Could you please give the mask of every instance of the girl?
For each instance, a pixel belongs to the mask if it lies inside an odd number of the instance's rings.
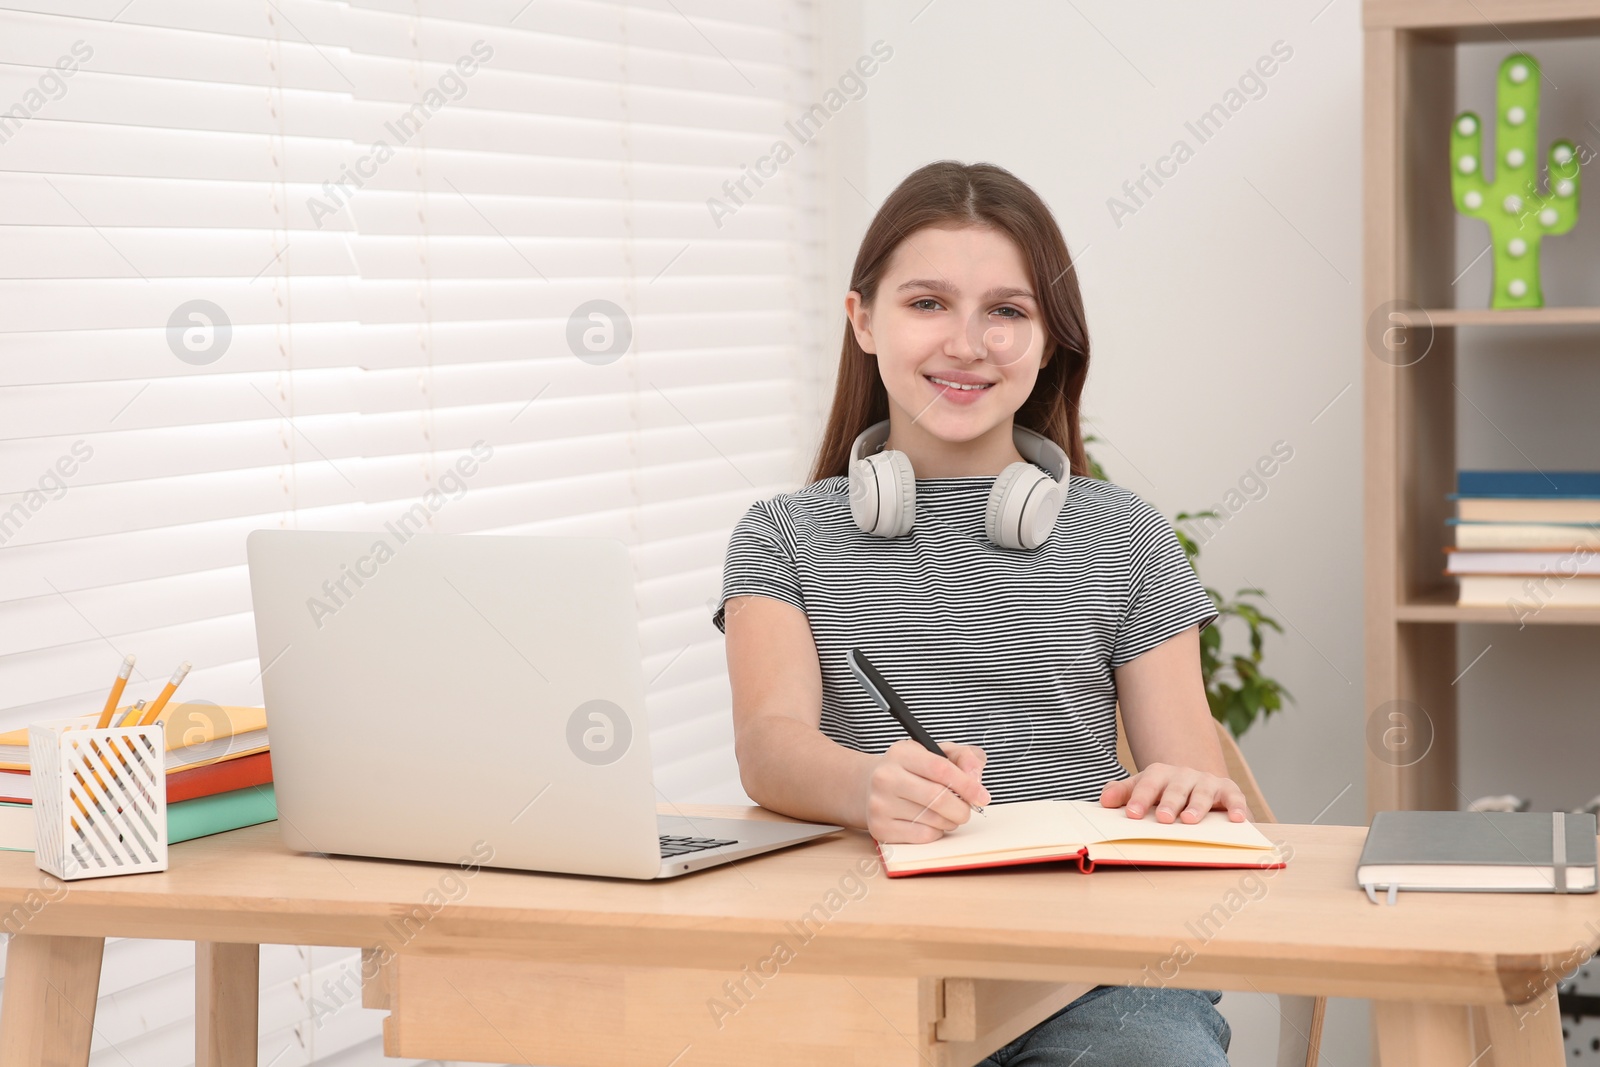
[[[999,166],[939,161],[913,172],[884,202],[863,238],[844,305],[848,318],[831,413],[808,486],[753,504],[731,534],[716,625],[725,635],[742,787],[761,806],[801,819],[863,828],[881,843],[932,841],[967,820],[976,805],[1038,799],[1093,799],[1137,817],[1192,822],[1217,807],[1239,822],[1250,815],[1240,789],[1228,778],[1200,678],[1198,633],[1217,615],[1165,517],[1128,489],[1089,477],[1077,409],[1089,365],[1089,343],[1078,286],[1060,230],[1035,191]],[[1229,1026],[1214,1007],[1221,991],[1101,985],[985,1060],[981,1067],[1226,1064]],[[844,656],[861,647],[942,745],[944,758],[911,741],[855,680]],[[1115,711],[1119,700],[1138,773],[1130,777],[1116,758]]]

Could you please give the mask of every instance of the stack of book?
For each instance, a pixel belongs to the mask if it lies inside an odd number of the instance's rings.
[[[1448,495],[1456,502],[1457,517],[1446,521],[1452,526],[1454,545],[1445,549],[1448,559],[1445,573],[1460,580],[1459,603],[1497,606],[1512,602],[1525,603],[1530,610],[1552,604],[1559,606],[1600,606],[1600,471],[1462,471],[1458,471],[1457,492]]]
[[[168,842],[174,843],[272,820],[277,818],[264,707],[203,705],[193,707],[174,701],[165,712]],[[27,851],[35,850],[34,791],[29,765],[28,730],[24,728],[0,734],[0,850]],[[87,714],[82,720],[91,728],[99,716]]]

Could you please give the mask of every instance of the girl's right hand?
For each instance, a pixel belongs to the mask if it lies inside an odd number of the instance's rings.
[[[906,738],[891,745],[878,759],[868,778],[866,829],[880,843],[926,843],[939,838],[974,815],[968,802],[982,806],[990,803],[990,796],[979,780],[987,757],[982,749],[974,746],[940,742],[947,758],[937,757],[915,741]]]

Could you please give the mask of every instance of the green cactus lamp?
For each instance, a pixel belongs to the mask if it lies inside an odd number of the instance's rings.
[[[1542,238],[1571,231],[1578,215],[1580,161],[1571,140],[1555,140],[1550,147],[1548,193],[1541,196],[1536,161],[1540,99],[1540,68],[1535,58],[1524,53],[1513,53],[1502,62],[1498,70],[1494,160],[1486,160],[1481,152],[1482,124],[1476,112],[1464,111],[1454,119],[1450,139],[1452,194],[1458,212],[1487,223],[1493,247],[1492,309],[1543,307],[1539,262]],[[1487,179],[1492,162],[1493,182]]]

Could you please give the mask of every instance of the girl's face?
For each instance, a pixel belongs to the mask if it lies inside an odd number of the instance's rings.
[[[1007,234],[989,227],[966,226],[959,228],[927,227],[912,234],[893,252],[871,306],[861,305],[858,292],[847,295],[846,308],[864,352],[875,353],[891,411],[892,438],[907,446],[927,434],[947,442],[969,442],[1003,426],[1008,447],[1010,419],[1032,392],[1047,342],[1028,271],[1018,247]]]

